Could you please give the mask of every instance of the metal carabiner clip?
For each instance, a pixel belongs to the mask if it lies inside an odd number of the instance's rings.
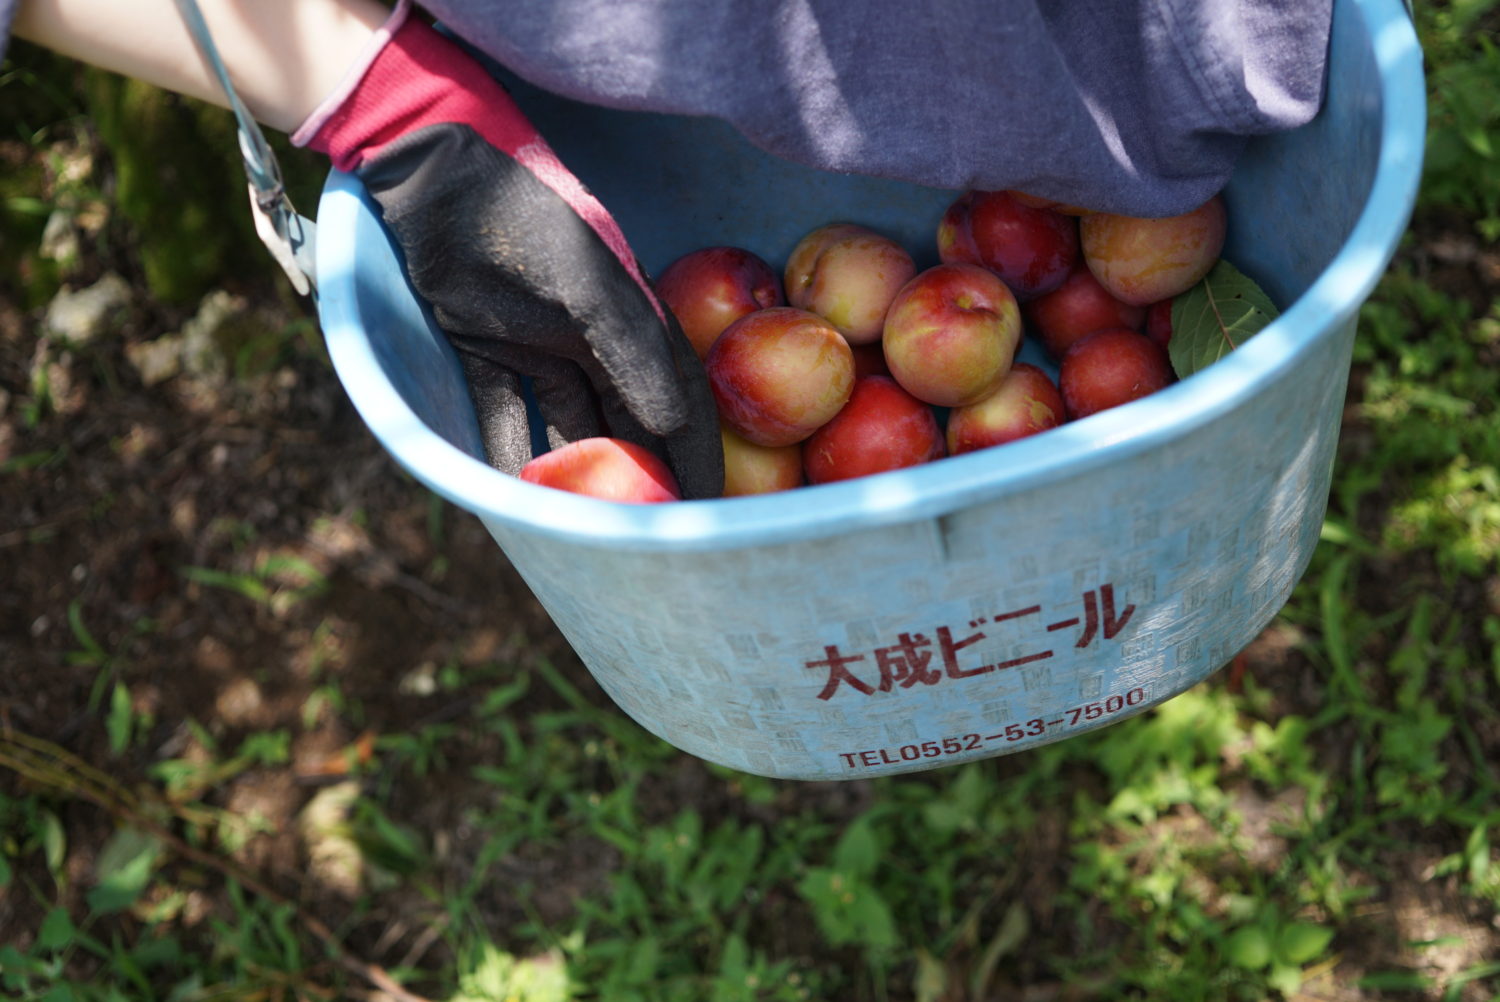
[[[239,97],[219,54],[196,0],[176,0],[176,5],[201,55],[226,94],[230,108],[236,118],[239,143],[257,232],[299,293],[316,297],[314,244],[316,224],[297,212],[286,193],[279,165],[261,130]]]

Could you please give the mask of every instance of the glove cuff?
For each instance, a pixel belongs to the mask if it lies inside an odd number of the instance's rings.
[[[407,16],[410,4],[403,1],[373,40],[366,57],[352,67],[345,81],[296,132],[292,140],[329,155],[337,169],[352,173],[394,139],[434,124],[458,123],[471,125],[493,146],[520,160],[526,148],[546,145],[497,81],[458,45],[421,20]]]
[[[290,137],[292,144],[298,147],[309,146],[328,121],[346,102],[365,77],[374,62],[407,20],[411,7],[411,0],[399,0],[390,15],[366,44],[358,57],[349,67],[337,88],[320,103]]]

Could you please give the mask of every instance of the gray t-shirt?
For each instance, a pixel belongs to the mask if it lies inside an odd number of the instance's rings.
[[[1321,101],[1333,0],[532,0],[424,0],[423,6],[456,33],[531,83],[571,98],[622,108],[716,116],[728,120],[758,146],[794,161],[833,171],[865,173],[946,188],[1017,188],[1068,202],[1143,216],[1187,211],[1224,185],[1246,137],[1301,125],[1315,114]],[[0,0],[0,49],[15,2]]]

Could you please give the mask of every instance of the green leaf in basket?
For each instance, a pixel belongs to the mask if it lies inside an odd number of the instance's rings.
[[[1251,279],[1222,258],[1203,280],[1174,299],[1172,309],[1172,332],[1169,348],[1170,362],[1179,379],[1185,378],[1225,356],[1276,318],[1278,310],[1267,294]]]

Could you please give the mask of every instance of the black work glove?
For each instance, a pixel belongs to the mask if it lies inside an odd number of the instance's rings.
[[[640,444],[662,457],[677,475],[684,499],[715,497],[722,492],[723,462],[715,405],[702,364],[667,308],[657,299],[613,218],[562,164],[497,82],[462,49],[407,13],[403,3],[389,21],[367,66],[356,69],[354,84],[329,100],[293,138],[330,155],[335,166],[358,175],[382,210],[383,220],[402,248],[412,286],[427,302],[462,360],[490,465],[514,474],[533,456],[524,389],[529,382],[551,447],[589,437],[608,436]]]

